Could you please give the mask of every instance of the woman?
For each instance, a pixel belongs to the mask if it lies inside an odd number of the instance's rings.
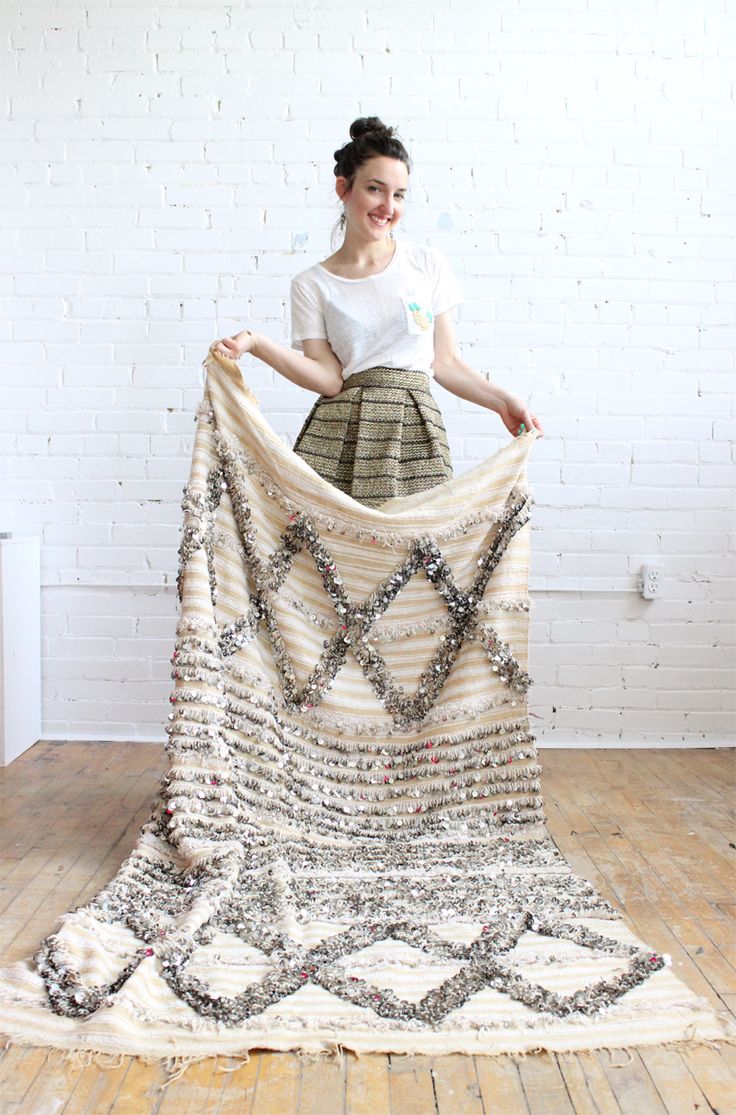
[[[359,501],[375,506],[390,498],[425,490],[453,476],[444,422],[428,387],[432,376],[451,393],[497,412],[508,430],[517,436],[534,426],[542,433],[541,425],[522,400],[490,382],[459,358],[451,312],[462,297],[446,257],[436,249],[410,245],[393,237],[403,213],[411,163],[393,128],[386,127],[377,117],[359,118],[350,127],[351,140],[335,153],[336,191],[343,203],[344,242],[332,256],[297,275],[291,282],[292,349],[276,343],[262,334],[246,330],[213,343],[212,351],[236,359],[249,352],[295,383],[320,394],[293,447],[319,474]]]

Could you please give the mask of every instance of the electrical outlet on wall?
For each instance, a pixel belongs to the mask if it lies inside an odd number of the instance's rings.
[[[638,588],[642,596],[646,599],[654,599],[661,595],[661,566],[653,565],[643,565],[641,569],[641,574],[638,584]]]

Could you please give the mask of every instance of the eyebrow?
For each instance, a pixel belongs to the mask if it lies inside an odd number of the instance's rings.
[[[383,186],[388,185],[381,180],[376,178],[373,178],[368,181],[371,182],[375,182]],[[397,189],[402,192],[406,192],[408,187],[398,187]]]

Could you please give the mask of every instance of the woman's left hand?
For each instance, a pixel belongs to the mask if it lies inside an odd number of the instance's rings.
[[[537,417],[530,410],[525,402],[517,396],[507,394],[498,412],[500,417],[509,432],[517,436],[529,431],[533,425],[538,431],[540,436],[544,436],[541,424]]]

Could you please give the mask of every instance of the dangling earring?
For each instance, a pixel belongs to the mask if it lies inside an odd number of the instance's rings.
[[[393,240],[395,239],[394,233],[393,229],[390,229],[389,234],[389,238]]]
[[[346,223],[346,215],[344,207],[340,217],[340,226],[343,231]]]

